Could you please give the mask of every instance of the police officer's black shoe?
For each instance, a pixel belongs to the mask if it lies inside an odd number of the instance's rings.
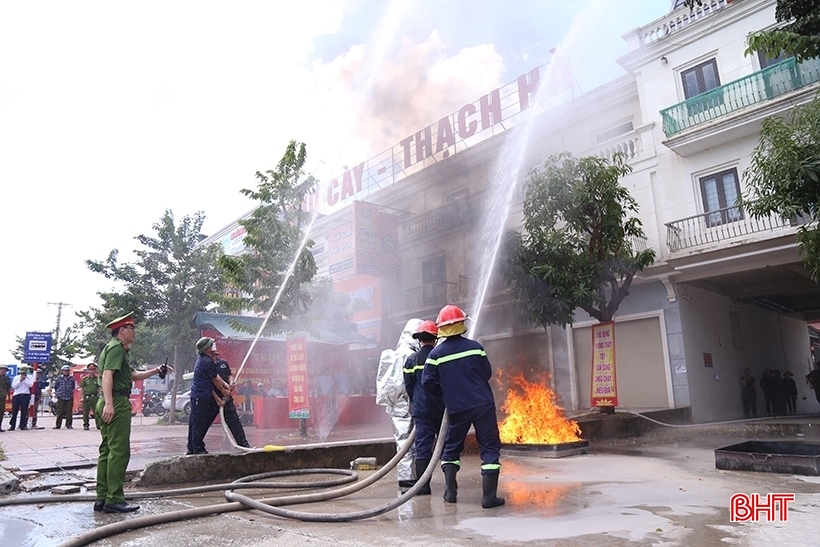
[[[105,504],[103,507],[104,512],[109,513],[124,513],[137,511],[140,507],[137,505],[130,505],[124,501],[112,504]]]
[[[96,512],[100,512],[104,510],[105,500],[96,500],[93,506],[93,510]]]

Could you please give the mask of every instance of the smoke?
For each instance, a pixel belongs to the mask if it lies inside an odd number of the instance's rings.
[[[364,80],[371,75],[363,73],[368,53],[366,45],[356,45],[327,63],[315,62],[313,66],[317,86],[329,94],[343,94],[351,105],[358,93],[366,93],[357,119],[351,120],[352,136],[359,140],[368,154],[375,154],[397,144],[404,138],[437,121],[503,84],[504,60],[491,43],[464,48],[449,57],[446,52],[447,45],[434,30],[423,42],[414,42],[408,38],[403,38],[396,54],[390,58],[386,56],[372,79],[368,89],[362,89]]]

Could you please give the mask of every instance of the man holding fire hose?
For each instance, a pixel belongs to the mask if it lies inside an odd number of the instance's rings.
[[[456,305],[446,305],[439,313],[437,318],[438,336],[446,339],[431,351],[427,359],[422,377],[423,387],[432,393],[442,395],[449,415],[449,424],[441,459],[441,466],[445,476],[446,486],[444,500],[450,503],[457,503],[457,486],[456,475],[460,467],[460,457],[470,425],[474,426],[476,438],[480,450],[483,497],[481,502],[483,509],[504,505],[505,499],[497,497],[498,480],[501,466],[499,462],[501,446],[494,397],[489,382],[492,376],[491,365],[483,347],[477,342],[462,336],[467,330],[465,323],[468,316]]]

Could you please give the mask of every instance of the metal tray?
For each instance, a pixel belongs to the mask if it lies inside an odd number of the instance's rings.
[[[502,444],[502,453],[510,455],[551,458],[558,458],[568,456],[588,453],[589,443],[588,439],[574,442],[550,444]]]
[[[746,441],[741,443],[720,448],[715,450],[715,465],[717,469],[796,474],[814,476],[820,476],[820,444],[815,444],[799,442],[782,442]]]

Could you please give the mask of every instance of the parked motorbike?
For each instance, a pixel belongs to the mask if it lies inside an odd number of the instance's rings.
[[[142,411],[144,416],[148,417],[152,414],[162,417],[166,412],[166,410],[162,405],[162,399],[157,393],[148,394],[144,394]]]

